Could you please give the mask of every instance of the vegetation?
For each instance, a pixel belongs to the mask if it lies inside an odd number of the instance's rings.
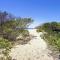
[[[49,23],[44,23],[43,25],[36,27],[38,28],[37,31],[40,32],[47,32],[43,34],[43,38],[48,42],[48,44],[52,46],[54,50],[58,50],[60,53],[60,23],[56,22],[47,22]]]
[[[0,50],[1,48],[8,49],[12,47],[12,43],[6,39],[0,38]]]
[[[23,28],[27,28],[33,21],[31,18],[16,18],[13,16],[9,14],[7,12],[0,12],[0,34],[4,38],[9,40],[16,40],[16,37],[23,33],[23,31],[26,31],[26,29]],[[26,33],[25,34],[26,34]],[[24,35],[24,34],[23,34]]]
[[[2,56],[0,60],[12,60],[10,56],[9,57],[9,52],[10,50],[13,46],[14,45],[13,40],[14,42],[17,41],[17,38],[20,34],[23,38],[24,40],[27,36],[25,35],[29,35],[29,34],[28,30],[24,29],[26,28],[34,21],[30,18],[20,18],[22,17],[18,18],[14,16],[15,15],[10,14],[5,11],[4,12],[0,11],[0,49],[4,50],[2,52],[4,56],[3,58]]]

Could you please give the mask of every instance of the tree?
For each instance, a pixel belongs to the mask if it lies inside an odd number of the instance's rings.
[[[7,12],[3,11],[5,12],[0,12],[0,25],[2,25],[6,19],[7,15],[8,15]]]
[[[0,11],[0,32],[4,33],[3,32],[3,24],[8,21],[13,19],[15,17],[13,15],[8,13],[5,11],[4,12]]]
[[[13,17],[15,16],[6,12],[1,12],[0,15],[0,22],[1,20],[0,29],[1,30],[0,33],[2,33],[3,37],[7,39],[14,40],[15,40],[18,35],[23,33],[23,31],[25,31],[24,27],[25,28],[26,28],[34,21],[30,18],[19,18]],[[24,28],[21,30],[24,30],[22,31],[19,29],[21,28]]]
[[[4,22],[6,18],[7,14],[6,12],[0,12],[0,31],[2,32],[3,31],[2,26],[2,25]]]
[[[18,18],[14,21],[16,21],[17,27],[18,28],[26,28],[34,21],[30,18]]]

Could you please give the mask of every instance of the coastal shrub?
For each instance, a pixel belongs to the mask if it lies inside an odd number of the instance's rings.
[[[42,31],[43,29],[45,33],[46,31],[46,35],[44,32],[43,36],[44,40],[45,40],[49,43],[48,44],[52,46],[52,48],[58,50],[56,51],[60,51],[60,23],[56,22],[47,22],[49,23],[45,23],[42,25],[38,27],[40,28],[36,29],[40,32],[42,26]]]
[[[12,43],[6,39],[2,38],[0,38],[0,48],[11,48],[12,47]]]

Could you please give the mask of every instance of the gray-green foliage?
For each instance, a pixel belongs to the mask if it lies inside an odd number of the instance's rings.
[[[23,33],[23,31],[25,32],[26,30],[24,28],[27,28],[33,21],[31,18],[14,18],[11,14],[12,18],[10,17],[8,17],[10,18],[6,17],[11,15],[5,12],[1,12],[0,15],[0,24],[1,22],[0,27],[0,35],[2,35],[2,37],[7,39],[10,40],[16,40],[16,38],[18,35]],[[23,28],[24,29],[20,29],[21,28]],[[27,32],[25,33],[29,34]],[[22,31],[20,30],[24,30]],[[3,20],[2,21],[2,19],[3,19]],[[25,34],[23,34],[23,35],[24,35]]]
[[[25,32],[26,30],[24,28],[27,28],[32,21],[30,18],[24,18],[24,19],[20,18],[19,20],[17,19],[15,20],[8,21],[4,23],[4,24],[2,25],[3,33],[6,34],[4,37],[7,37],[8,38],[10,37],[12,41],[12,39],[15,40],[16,37],[18,36],[18,35],[23,33],[23,30]],[[29,34],[27,33],[27,34]],[[23,28],[23,29],[22,28]],[[13,38],[14,37],[14,38]]]

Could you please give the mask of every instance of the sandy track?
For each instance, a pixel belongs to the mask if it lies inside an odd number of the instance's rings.
[[[11,49],[11,51],[10,55],[11,55],[13,59],[20,60],[53,60],[53,57],[47,53],[49,53],[49,50],[47,49],[47,45],[45,41],[42,39],[41,39],[40,35],[43,33],[37,33],[35,29],[31,30],[29,30],[29,31],[32,36],[36,36],[30,40],[31,41],[24,45],[18,45]]]

